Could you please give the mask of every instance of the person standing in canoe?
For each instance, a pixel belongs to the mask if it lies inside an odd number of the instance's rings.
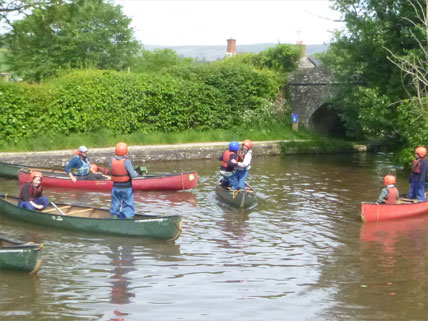
[[[425,157],[427,153],[427,148],[420,146],[415,149],[415,159],[412,166],[412,172],[409,179],[410,186],[410,190],[406,198],[412,199],[425,200],[425,180],[427,168],[427,161]]]
[[[22,187],[20,191],[18,207],[25,208],[31,210],[41,210],[49,206],[49,202],[47,197],[42,196],[43,189],[42,188],[42,180],[43,176],[41,172],[35,171],[30,173],[30,181],[25,183]]]
[[[399,197],[399,193],[397,188],[395,187],[396,181],[396,177],[392,175],[386,175],[384,178],[385,187],[381,190],[381,192],[377,201],[377,203],[394,204],[396,204]]]
[[[226,187],[231,186],[236,188],[238,182],[234,172],[234,170],[238,165],[237,159],[238,157],[237,152],[239,149],[239,144],[236,140],[229,143],[229,147],[219,158],[220,161],[222,161],[220,169],[220,173],[223,177],[222,181],[222,186]]]
[[[240,153],[238,153],[238,164],[235,170],[235,175],[237,179],[237,185],[232,187],[232,189],[238,189],[245,190],[245,182],[251,167],[252,157],[252,150],[253,144],[251,140],[245,139],[242,144],[242,149]]]
[[[80,179],[87,179],[87,177],[91,171],[91,165],[87,157],[88,148],[85,146],[80,146],[78,150],[78,155],[75,155],[70,161],[65,168],[65,170],[73,183],[76,183],[77,177]]]
[[[133,217],[135,213],[134,204],[134,196],[132,184],[132,179],[138,176],[133,167],[131,160],[127,157],[128,147],[126,143],[120,142],[115,145],[115,152],[116,156],[112,159],[111,166],[111,178],[113,182],[111,206],[110,214],[114,217],[123,219]]]

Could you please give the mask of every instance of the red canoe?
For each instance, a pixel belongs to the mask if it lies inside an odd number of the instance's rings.
[[[389,220],[409,217],[428,213],[428,201],[415,201],[413,202],[401,202],[397,204],[387,204],[367,203],[363,202],[361,206],[361,217],[364,222],[369,222]]]
[[[151,175],[139,176],[133,179],[132,183],[134,190],[168,191],[184,190],[192,188],[196,186],[198,178],[196,170],[191,172],[179,173],[174,173],[159,175]],[[113,182],[108,178],[101,180],[79,180],[75,183],[73,183],[65,172],[57,173],[47,171],[43,171],[43,186],[46,187],[74,188],[92,190],[111,190],[113,186]],[[30,177],[30,171],[24,170],[20,170],[18,175],[19,181],[22,184],[29,181]]]

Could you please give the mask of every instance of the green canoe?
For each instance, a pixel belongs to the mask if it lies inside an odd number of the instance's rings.
[[[256,193],[250,185],[246,184],[246,190],[230,190],[229,188],[223,187],[221,183],[221,179],[216,182],[216,193],[219,199],[230,205],[239,209],[244,208],[248,208],[256,203]]]
[[[16,179],[18,178],[18,173],[20,169],[24,167],[25,166],[20,165],[16,165],[8,163],[0,162],[0,177],[2,177]]]
[[[62,173],[65,171],[44,167],[33,167],[25,165],[7,163],[5,162],[0,162],[0,177],[15,179],[18,179],[18,174],[21,169],[26,169],[32,171],[49,171],[55,173]]]
[[[29,272],[36,275],[40,268],[41,264],[41,256],[40,251],[44,245],[31,243],[21,243],[14,241],[2,238],[0,238],[0,272],[3,270],[14,270],[18,271]]]
[[[17,206],[19,198],[6,195],[0,194],[0,218],[4,216],[10,218],[44,226],[82,232],[135,237],[142,237],[166,240],[175,240],[180,236],[182,228],[181,215],[158,215],[136,214],[133,218],[127,219],[115,219],[110,215],[109,210],[84,206],[80,206],[69,204],[56,204],[52,203],[50,207],[41,211],[35,211],[21,208]]]

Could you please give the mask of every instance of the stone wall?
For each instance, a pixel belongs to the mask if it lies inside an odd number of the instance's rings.
[[[330,72],[322,66],[306,69],[300,69],[293,73],[287,84],[289,89],[290,99],[293,112],[298,112],[299,123],[309,128],[311,118],[315,111],[323,105],[329,102],[335,93],[336,84],[332,82]]]
[[[139,163],[162,160],[165,161],[175,161],[191,159],[217,159],[228,146],[229,142],[215,142],[217,143],[162,145],[138,146],[130,146],[128,153],[130,158],[134,161]],[[0,161],[10,163],[21,164],[31,166],[51,167],[55,168],[64,167],[74,155],[75,149],[68,150],[41,152],[5,153],[0,153]],[[114,154],[114,147],[108,148],[99,148],[89,149],[88,155],[92,163],[101,164],[108,164]],[[262,142],[254,142],[253,150],[256,155],[280,155],[279,141],[264,141]]]

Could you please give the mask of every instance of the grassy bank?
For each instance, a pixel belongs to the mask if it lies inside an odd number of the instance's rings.
[[[81,145],[91,148],[111,147],[121,140],[129,145],[145,145],[195,143],[223,141],[230,141],[234,140],[241,141],[245,139],[250,139],[255,141],[272,140],[290,140],[303,139],[314,140],[315,136],[306,131],[301,130],[297,132],[291,130],[288,125],[277,125],[266,129],[255,129],[251,130],[240,128],[235,128],[232,130],[212,130],[204,131],[188,130],[183,132],[173,133],[166,133],[160,132],[147,134],[140,132],[127,135],[117,135],[107,130],[92,133],[50,136],[38,136],[30,139],[26,139],[15,144],[0,143],[0,152],[14,152],[74,149]]]

